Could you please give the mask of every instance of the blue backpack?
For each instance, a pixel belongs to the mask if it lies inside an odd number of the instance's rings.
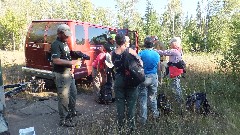
[[[190,111],[195,112],[197,113],[206,115],[210,113],[210,106],[207,99],[206,94],[207,93],[201,92],[197,93],[194,93],[188,96],[187,95],[186,104],[186,109]]]

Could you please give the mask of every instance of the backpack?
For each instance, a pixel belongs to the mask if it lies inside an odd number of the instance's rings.
[[[207,99],[206,94],[207,93],[202,92],[198,92],[200,93],[194,93],[191,95],[187,96],[186,103],[186,109],[190,111],[195,112],[197,113],[206,115],[210,113],[210,106]]]
[[[99,104],[107,104],[111,103],[113,99],[112,98],[112,88],[110,84],[106,83],[105,84],[101,86],[99,99],[98,103],[99,101]]]
[[[126,51],[126,55],[124,63],[125,71],[125,82],[127,86],[134,87],[138,86],[139,84],[145,81],[145,75],[143,67],[140,61],[141,61],[140,58],[135,56],[130,53],[129,52],[129,48],[127,48]]]
[[[172,112],[171,104],[170,104],[169,100],[168,100],[166,95],[164,93],[160,93],[157,97],[157,106],[160,111],[164,113],[163,114],[167,115]]]

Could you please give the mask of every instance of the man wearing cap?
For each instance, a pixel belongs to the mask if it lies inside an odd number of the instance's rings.
[[[74,122],[72,120],[73,117],[76,116],[76,112],[75,108],[77,91],[74,78],[73,79],[72,70],[71,72],[72,66],[73,66],[81,64],[78,60],[72,60],[70,55],[70,51],[68,46],[67,43],[68,37],[72,36],[69,25],[64,24],[62,24],[58,26],[57,33],[57,38],[51,45],[51,54],[53,66],[53,72],[55,77],[55,81],[57,89],[58,99],[58,109],[60,117],[60,121],[59,125],[62,126],[71,127],[75,126]]]

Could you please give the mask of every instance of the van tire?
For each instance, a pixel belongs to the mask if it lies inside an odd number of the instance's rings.
[[[51,91],[56,92],[56,86],[54,80],[46,79],[44,79],[45,84],[45,88],[47,91]]]

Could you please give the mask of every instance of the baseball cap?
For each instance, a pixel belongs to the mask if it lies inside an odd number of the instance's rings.
[[[59,25],[57,30],[58,32],[62,32],[67,36],[71,36],[72,34],[70,28],[67,24],[63,24]]]

